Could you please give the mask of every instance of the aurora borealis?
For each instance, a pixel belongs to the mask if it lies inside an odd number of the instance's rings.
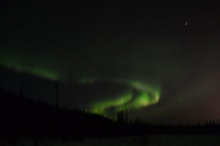
[[[218,119],[220,114],[218,106],[220,99],[219,85],[220,61],[219,57],[220,53],[220,35],[219,30],[220,20],[219,9],[214,7],[216,4],[199,3],[182,1],[177,5],[170,1],[164,2],[160,0],[154,3],[150,1],[146,4],[137,3],[109,2],[60,2],[56,1],[50,2],[17,2],[13,3],[7,2],[0,2],[0,12],[2,20],[0,24],[2,31],[0,35],[0,87],[17,94],[24,83],[24,95],[34,99],[55,104],[55,81],[59,81],[60,106],[71,108],[75,107],[90,111],[110,117],[115,117],[118,110],[126,110],[130,119],[135,119],[137,116],[157,123],[185,123],[189,122],[196,123],[199,119],[202,123],[205,118]],[[69,79],[71,75],[71,99],[68,101]]]
[[[129,111],[130,109],[134,109],[139,110],[137,109],[143,108],[152,104],[156,104],[159,100],[160,95],[158,90],[154,90],[149,87],[150,86],[146,86],[143,84],[141,85],[140,83],[132,81],[127,82],[122,80],[117,80],[113,81],[110,81],[114,84],[113,85],[117,87],[119,85],[120,87],[120,84],[124,84],[124,86],[129,86],[128,90],[127,88],[125,92],[126,93],[124,93],[116,95],[115,99],[114,96],[110,96],[110,99],[104,99],[109,96],[110,95],[105,95],[103,96],[107,96],[103,99],[100,99],[91,104],[88,109],[89,110],[92,112],[106,116],[112,117],[116,118],[115,115],[118,111],[124,110]],[[114,114],[112,115],[108,113],[109,108],[111,111],[112,109]],[[108,85],[109,84],[108,82],[104,82],[103,86],[104,85]],[[114,92],[114,90],[111,90],[111,92]],[[85,109],[87,108],[86,106]]]
[[[129,86],[129,87],[123,94],[113,95],[117,97],[110,97],[110,99],[101,99],[95,100],[88,104],[87,102],[87,106],[79,107],[77,107],[95,113],[110,117],[114,117],[115,118],[117,112],[123,110],[138,109],[157,103],[159,100],[160,95],[159,94],[159,89],[151,89],[153,88],[142,83],[135,81],[128,80],[122,79],[106,79],[98,78],[94,79],[84,78],[75,78],[73,82],[77,82],[79,84],[90,84],[90,86],[92,86],[97,82],[105,82],[104,86],[110,82],[117,86],[117,84],[122,84],[125,86]],[[22,65],[22,62],[27,62],[29,61],[24,61],[24,57],[21,62],[16,61],[16,59],[19,56],[13,57],[2,54],[2,58],[6,58],[3,56],[7,56],[6,59],[2,59],[1,62],[2,66],[7,68],[8,69],[13,69],[17,72],[25,73],[44,78],[54,81],[56,80],[68,82],[66,78],[59,78],[58,73],[50,71],[47,70],[39,67]],[[108,112],[108,108],[113,108],[113,114],[109,114]],[[103,97],[100,98],[105,98],[109,96],[110,95],[102,95]],[[100,96],[101,95],[96,95],[96,96]],[[72,74],[71,77],[72,79]]]

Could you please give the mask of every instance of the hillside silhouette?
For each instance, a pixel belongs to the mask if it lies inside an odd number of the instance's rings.
[[[110,130],[112,125],[114,125],[112,121],[99,115],[92,114],[90,113],[86,113],[77,109],[70,110],[59,108],[55,106],[37,101],[34,101],[25,97],[14,95],[1,89],[0,90],[0,113],[1,117],[0,132],[1,137],[8,138],[20,138],[24,137],[31,138],[43,138],[47,137],[52,138],[73,139],[77,140],[86,137],[100,137],[110,136],[111,134]]]
[[[35,101],[30,99],[26,97],[15,95],[0,88],[0,113],[1,117],[0,128],[0,138],[4,140],[14,140],[19,138],[38,139],[51,139],[74,140],[81,141],[86,138],[105,138],[126,136],[147,135],[155,135],[172,134],[176,135],[183,134],[220,134],[220,124],[214,121],[209,121],[204,125],[199,124],[186,126],[182,125],[177,126],[167,125],[155,125],[151,123],[147,123],[138,118],[133,122],[129,122],[128,117],[126,112],[122,111],[118,112],[118,117],[117,121],[111,120],[102,116],[82,111],[78,109],[69,110],[45,103],[39,101]]]

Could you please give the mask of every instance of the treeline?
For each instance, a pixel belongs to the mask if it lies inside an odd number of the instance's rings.
[[[12,94],[1,89],[0,90],[0,130],[0,138],[56,138],[76,140],[80,140],[86,137],[95,137],[100,138],[104,137],[111,136],[111,132],[110,129],[115,129],[112,127],[114,122],[110,120],[99,115],[89,113],[81,111],[77,109],[69,110],[63,108],[59,108],[53,105],[52,105],[38,101],[34,101],[30,99]]]
[[[121,127],[126,133],[125,136],[126,134],[133,135],[158,135],[168,134],[177,135],[191,134],[194,135],[201,135],[205,134],[218,135],[220,134],[220,124],[218,118],[217,120],[211,119],[213,120],[207,120],[206,118],[204,124],[201,124],[198,120],[197,124],[177,125],[169,125],[150,123],[149,121],[145,120],[142,119],[138,117],[133,121],[129,121],[128,118],[127,112],[122,110],[123,111],[119,111],[118,114],[117,123],[121,125]],[[125,127],[124,130],[122,127]]]
[[[51,139],[74,140],[82,140],[85,138],[104,138],[126,136],[144,135],[153,134],[220,134],[220,126],[218,122],[211,121],[204,125],[199,124],[195,125],[186,126],[158,125],[148,123],[138,118],[132,122],[128,120],[128,116],[126,111],[122,111],[118,112],[118,116],[117,121],[113,121],[102,116],[78,110],[78,109],[69,110],[52,105],[40,102],[41,101],[34,101],[28,98],[22,96],[14,95],[1,89],[0,90],[0,135],[0,139],[10,140],[19,138],[42,139],[47,138]]]

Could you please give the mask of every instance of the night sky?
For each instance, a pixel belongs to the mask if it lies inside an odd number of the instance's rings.
[[[115,117],[117,110],[127,110],[130,119],[135,119],[137,116],[157,123],[194,123],[198,121],[204,122],[206,118],[217,120],[220,116],[220,39],[220,9],[218,4],[210,1],[181,1],[163,0],[140,2],[113,2],[109,0],[101,1],[97,0],[83,1],[34,1],[11,1],[1,0],[0,5],[0,23],[0,86],[5,89],[17,94],[24,84],[24,95],[33,99],[55,104],[55,82],[59,80],[59,88],[60,106],[71,108],[75,107],[91,111],[110,117]],[[71,100],[68,99],[71,73]]]

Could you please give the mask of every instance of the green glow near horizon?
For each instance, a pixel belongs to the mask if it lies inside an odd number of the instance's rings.
[[[35,67],[37,68],[23,68],[25,67],[19,69],[23,72],[25,72],[30,73],[37,76],[46,78],[52,80],[58,80],[58,75],[55,73],[49,71],[45,69],[39,68]]]
[[[14,53],[5,52],[1,52],[0,57],[0,65],[7,68],[17,70],[15,71],[27,73],[32,75],[45,78],[51,80],[57,80],[59,79],[58,74],[53,71],[49,70],[51,69],[46,69],[46,67],[40,67],[37,62],[27,58],[21,55]],[[33,65],[25,65],[29,63]]]
[[[122,79],[107,79],[87,78],[81,78],[83,79],[79,79],[76,81],[82,84],[94,83],[100,81],[109,81],[114,82],[120,84],[125,84],[133,88],[138,90],[138,94],[133,97],[133,91],[128,90],[126,94],[120,95],[115,99],[115,98],[102,101],[94,101],[89,108],[92,112],[97,114],[101,114],[105,116],[109,116],[108,112],[108,108],[113,108],[116,113],[118,112],[116,111],[124,110],[139,109],[156,103],[159,101],[160,95],[159,89],[153,89],[152,87],[148,86],[147,85],[137,81]],[[15,69],[16,71],[21,72],[29,73],[37,76],[46,78],[51,80],[55,80],[59,79],[57,74],[53,72],[48,71],[48,70],[36,67],[28,67],[16,65],[9,63],[5,63],[4,66]]]
[[[101,100],[97,100],[91,103],[88,103],[89,106],[84,108],[93,112],[94,113],[103,115],[108,117],[112,117],[112,116],[109,112],[109,110],[113,110],[115,116],[118,111],[123,110],[137,110],[153,104],[155,104],[159,101],[160,97],[160,92],[159,87],[155,88],[154,88],[150,85],[146,83],[143,83],[134,79],[129,79],[129,76],[125,79],[117,78],[110,78],[90,77],[80,78],[76,76],[72,78],[73,83],[75,81],[82,84],[89,84],[101,81],[108,82],[113,82],[117,84],[127,85],[130,88],[126,89],[126,92],[124,93],[114,95],[114,97],[110,97],[110,99],[106,98],[110,96],[109,95],[103,96]],[[11,56],[9,54],[9,56],[1,54],[0,57],[0,65],[1,65],[5,67],[14,69],[19,72],[22,72],[34,75],[35,76],[41,77],[52,80],[68,80],[67,78],[65,79],[65,75],[60,74],[56,71],[51,71],[53,70],[45,67],[38,67],[40,66],[38,62],[32,60],[32,65],[25,65],[29,61],[21,56],[15,56],[17,55]],[[136,91],[134,94],[134,90]]]
[[[113,106],[121,106],[123,105],[132,99],[132,92],[130,92],[126,93],[127,94],[121,96],[114,100],[110,100],[112,99],[103,102],[99,102],[99,101],[94,103],[92,108],[92,112],[94,113],[101,114],[105,115],[107,113],[105,113],[106,108],[109,108]]]
[[[118,80],[114,79],[113,81],[119,83],[125,83],[131,87],[137,90],[138,90],[136,95],[134,95],[134,91],[130,90],[126,93],[113,100],[114,99],[102,101],[98,101],[94,102],[90,108],[90,110],[94,113],[103,115],[109,117],[113,117],[108,113],[109,108],[111,108],[115,111],[113,112],[116,113],[121,110],[136,110],[150,105],[155,104],[159,101],[160,95],[160,93],[159,88],[155,89],[142,83],[135,81],[119,79]],[[95,82],[95,80],[85,80],[85,78],[83,83],[88,83]],[[115,115],[114,118],[116,118]]]
[[[17,70],[15,71],[22,72],[34,75],[40,77],[46,78],[52,80],[56,80],[58,79],[58,75],[57,74],[46,69],[45,69],[38,67],[28,67],[20,65],[8,63],[3,64],[1,65],[8,68],[11,68]]]

